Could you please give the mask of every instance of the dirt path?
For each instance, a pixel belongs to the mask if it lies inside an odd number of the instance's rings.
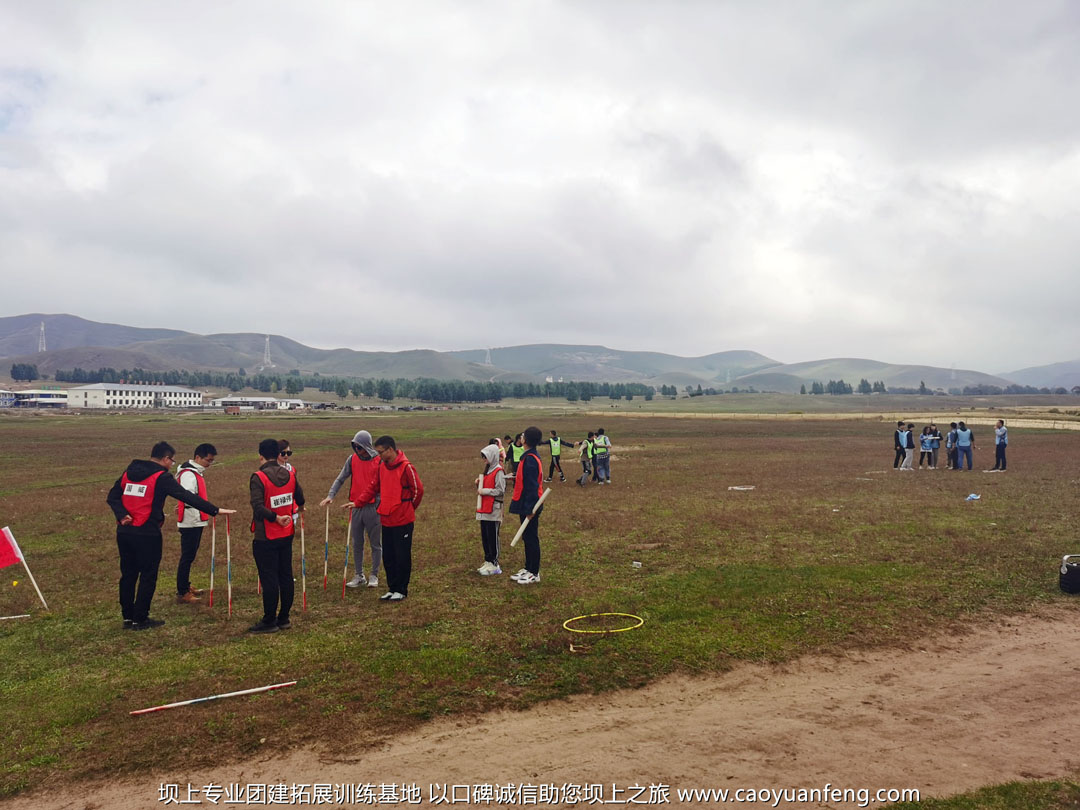
[[[1073,697],[1080,682],[1080,642],[1075,612],[1062,610],[1039,616],[1006,620],[959,637],[935,637],[908,650],[853,653],[841,658],[810,657],[780,668],[747,664],[719,677],[707,679],[671,678],[641,690],[566,700],[520,713],[499,712],[467,720],[439,720],[358,757],[306,750],[198,771],[156,774],[138,782],[85,785],[60,793],[19,797],[2,804],[12,810],[56,808],[127,810],[159,807],[159,784],[178,783],[186,799],[186,785],[272,783],[400,783],[421,785],[426,804],[429,784],[607,784],[605,798],[611,799],[611,786],[670,785],[670,804],[679,804],[677,788],[822,788],[826,783],[845,788],[918,788],[924,799],[1017,779],[1074,778],[1080,773],[1080,742]],[[781,807],[857,807],[858,801],[834,801]]]

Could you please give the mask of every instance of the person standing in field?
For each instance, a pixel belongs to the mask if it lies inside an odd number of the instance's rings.
[[[580,443],[579,458],[582,464],[583,473],[577,481],[579,486],[583,486],[589,481],[592,471],[594,444],[594,431],[588,431],[586,439]]]
[[[899,469],[909,471],[913,469],[912,465],[915,445],[914,440],[914,423],[910,423],[899,431],[900,435],[900,441],[904,449],[904,457]]]
[[[933,469],[932,458],[933,454],[932,445],[933,439],[930,426],[926,425],[923,429],[919,439],[920,456],[918,466],[921,471],[925,459],[928,469]]]
[[[906,451],[906,441],[902,435],[905,428],[905,424],[903,420],[899,420],[894,433],[894,448],[895,452],[894,461],[894,469],[899,469],[904,459]]]
[[[542,505],[538,510],[536,505],[542,494],[543,486],[542,462],[535,448],[542,439],[542,431],[537,427],[531,426],[524,431],[523,438],[526,450],[520,461],[509,511],[519,516],[521,524],[530,519],[522,536],[525,549],[525,567],[510,577],[521,585],[534,584],[540,582],[540,542],[538,534],[538,526]]]
[[[267,438],[260,442],[258,450],[261,467],[250,477],[249,490],[253,516],[251,526],[253,534],[252,551],[262,586],[263,617],[249,628],[249,632],[259,634],[277,632],[291,627],[290,612],[294,598],[294,577],[292,565],[292,547],[295,530],[293,514],[303,510],[305,499],[295,471],[286,468],[279,463],[281,450],[278,440]]]
[[[133,460],[108,493],[106,500],[117,521],[117,542],[120,561],[119,599],[124,629],[145,630],[161,626],[165,621],[149,618],[149,612],[156,585],[162,553],[163,541],[161,530],[164,520],[164,502],[167,497],[172,497],[209,515],[234,514],[235,510],[220,508],[180,486],[168,471],[174,463],[175,449],[166,442],[158,442],[152,447],[150,460]]]
[[[957,453],[955,470],[962,470],[964,460],[966,459],[968,472],[972,469],[973,463],[973,458],[974,436],[973,431],[967,427],[964,421],[959,421],[956,433],[957,437],[956,444]]]
[[[931,463],[930,468],[937,470],[939,451],[941,445],[942,437],[935,423],[930,423],[931,437]]]
[[[947,469],[955,469],[957,465],[957,429],[958,427],[956,422],[951,422],[949,431],[946,438],[947,459],[948,457]]]
[[[993,470],[1006,471],[1006,450],[1008,443],[1008,432],[1003,420],[998,420],[995,429],[995,462]]]
[[[291,472],[295,470],[291,462],[291,458],[293,454],[289,440],[285,439],[279,439],[279,456],[278,460],[279,464]],[[299,524],[300,518],[298,509],[294,509],[293,518],[294,531]]]
[[[181,552],[176,575],[177,601],[184,604],[192,604],[200,601],[204,590],[193,588],[190,581],[190,571],[200,546],[203,531],[209,520],[209,514],[178,501],[177,506],[177,522],[181,543]],[[195,448],[192,459],[180,465],[176,478],[180,486],[203,499],[207,499],[207,489],[204,477],[206,470],[215,462],[217,451],[213,444],[203,443]]]
[[[499,457],[499,447],[492,442],[481,450],[481,456],[484,460],[484,468],[477,480],[477,499],[476,518],[480,526],[484,562],[478,570],[479,575],[486,576],[501,574],[499,537],[502,518],[506,479]]]
[[[599,428],[596,432],[594,440],[594,462],[597,473],[598,483],[611,485],[610,468],[610,453],[611,443],[603,428]]]
[[[382,526],[377,510],[378,496],[364,502],[359,501],[359,492],[377,479],[380,460],[367,430],[356,432],[351,442],[352,452],[330,488],[328,494],[320,503],[320,508],[332,503],[345,480],[349,479],[349,502],[363,504],[352,509],[350,527],[354,556],[355,575],[346,585],[352,589],[366,584],[370,588],[378,588],[379,581],[378,576],[383,557]],[[365,533],[370,549],[370,575],[365,577],[363,570]]]
[[[520,432],[515,437],[508,450],[507,457],[509,459],[511,468],[510,475],[516,475],[517,471],[517,467],[521,458],[526,453],[526,448],[523,444],[523,436]],[[509,439],[509,435],[505,438]]]
[[[386,575],[388,591],[380,597],[380,601],[399,602],[407,598],[412,568],[412,547],[414,531],[415,511],[421,504],[424,488],[415,468],[403,452],[397,449],[395,439],[385,434],[374,441],[373,446],[380,460],[377,476],[363,487],[352,502],[354,508],[379,498],[377,508],[382,527],[383,561]]]
[[[561,464],[561,448],[564,443],[571,448],[575,447],[573,442],[563,442],[558,435],[556,430],[550,430],[551,438],[547,441],[550,451],[550,461],[548,473],[545,481],[551,482],[555,469],[558,469],[561,483],[566,481],[565,477]]]

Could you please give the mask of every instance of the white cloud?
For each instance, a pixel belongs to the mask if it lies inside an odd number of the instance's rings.
[[[994,371],[1070,358],[1080,332],[1075,316],[1080,113],[1075,103],[1080,17],[1071,3],[876,3],[536,2],[514,4],[437,2],[281,4],[0,4],[0,260],[5,276],[4,313],[65,310],[88,318],[199,331],[279,331],[307,344],[365,349],[456,348],[527,342],[574,342],[695,354],[745,347],[787,361],[859,354],[893,362],[952,363]]]

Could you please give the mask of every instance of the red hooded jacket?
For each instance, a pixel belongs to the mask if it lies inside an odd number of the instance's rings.
[[[377,477],[366,484],[356,497],[349,498],[354,503],[369,503],[374,500],[376,494],[380,495],[380,501],[376,510],[380,517],[381,525],[389,527],[402,526],[413,522],[415,518],[415,510],[420,504],[423,496],[424,488],[414,467],[402,451],[398,450],[395,458],[391,463],[380,462]]]

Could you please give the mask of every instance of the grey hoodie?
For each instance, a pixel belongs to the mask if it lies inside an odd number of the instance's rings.
[[[492,444],[485,447],[481,450],[487,463],[485,474],[486,475],[497,469],[495,480],[495,486],[491,488],[478,487],[478,495],[492,496],[495,498],[492,513],[476,513],[476,519],[482,521],[502,521],[503,503],[506,485],[506,478],[499,459],[500,451],[498,445]]]
[[[352,440],[352,445],[358,445],[369,458],[374,458],[377,454],[373,446],[371,434],[365,430],[360,430],[354,436]],[[332,484],[328,493],[329,498],[334,498],[344,483],[347,478],[351,477],[351,455],[346,460],[340,473]]]

